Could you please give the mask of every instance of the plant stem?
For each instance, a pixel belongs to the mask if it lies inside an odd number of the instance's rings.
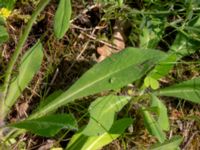
[[[23,46],[25,43],[31,30],[33,25],[37,18],[37,17],[50,1],[51,0],[41,0],[36,9],[33,13],[30,20],[28,22],[24,30],[24,31],[21,36],[15,50],[13,55],[8,65],[8,67],[5,73],[5,78],[3,88],[3,95],[1,100],[0,98],[0,122],[4,120],[5,116],[7,115],[4,111],[4,107],[6,107],[6,102],[5,102],[7,91],[8,93],[8,89],[12,73],[14,66],[15,65],[20,53],[21,53]]]

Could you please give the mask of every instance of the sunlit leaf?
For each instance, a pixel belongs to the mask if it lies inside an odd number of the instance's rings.
[[[114,140],[117,139],[132,122],[132,119],[128,118],[124,118],[124,119],[117,120],[112,127],[109,132],[105,132],[102,134],[98,136],[87,136],[82,134],[82,132],[80,132],[74,135],[71,139],[67,146],[66,150],[96,150],[101,148],[106,145],[110,143]]]
[[[158,89],[159,87],[159,82],[155,79],[149,76],[147,76],[144,80],[144,84],[146,87],[150,87],[149,86],[153,89]]]
[[[119,53],[115,54],[101,62],[97,64],[89,70],[74,84],[67,91],[62,94],[57,98],[47,104],[34,114],[32,117],[38,117],[55,110],[59,107],[73,101],[78,98],[101,92],[108,90],[113,90],[118,89],[141,78],[161,59],[165,57],[165,53],[161,52],[157,50],[149,50],[151,49],[146,50],[135,48],[127,48]]]
[[[70,25],[70,20],[72,11],[71,6],[71,0],[60,0],[59,3],[57,10],[55,14],[54,23],[54,32],[57,38],[62,38],[68,29]]]
[[[102,134],[109,131],[113,124],[115,119],[115,116],[116,112],[120,111],[125,104],[127,104],[130,97],[127,97],[110,95],[108,96],[99,98],[92,103],[89,108],[90,118],[89,122],[85,129],[82,132],[82,134],[89,136],[101,135]]]

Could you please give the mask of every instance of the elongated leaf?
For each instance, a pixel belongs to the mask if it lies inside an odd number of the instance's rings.
[[[155,91],[155,93],[156,95],[169,96],[175,97],[187,100],[192,102],[199,103],[200,103],[200,79],[199,77],[191,80],[185,81],[181,83],[173,85],[169,87],[161,89],[157,91]]]
[[[89,122],[87,126],[82,132],[82,134],[89,136],[95,136],[100,135],[104,133],[109,131],[113,124],[115,119],[115,116],[116,112],[120,111],[125,104],[127,104],[127,103],[130,98],[131,97],[126,97],[110,95],[105,97],[99,98],[92,103],[89,108],[90,118]]]
[[[34,112],[38,112],[36,111],[38,110],[46,105],[61,95],[63,92],[62,90],[59,90],[55,91],[48,96],[43,100],[41,100],[41,102],[39,106],[38,107]]]
[[[151,97],[152,95],[152,105],[150,106],[155,107],[157,107],[159,112],[158,111],[159,115],[158,113],[158,119],[157,121],[159,125],[163,130],[168,131],[169,129],[169,121],[168,117],[167,110],[166,106],[162,103],[162,101],[157,98],[159,97],[156,97],[156,96],[152,94]]]
[[[7,34],[6,28],[0,25],[0,47],[2,43],[7,41],[9,37],[8,32]]]
[[[114,140],[117,139],[132,122],[132,119],[128,118],[123,118],[125,119],[121,119],[115,122],[110,131],[111,132],[105,132],[102,134],[98,136],[87,136],[82,134],[82,132],[75,134],[70,141],[66,149],[69,150],[96,150],[101,148],[106,145],[110,143]]]
[[[55,16],[54,21],[54,32],[57,38],[62,38],[68,29],[70,25],[70,20],[72,11],[71,8],[71,0],[60,0]]]
[[[154,145],[149,149],[152,150],[165,150],[163,149],[170,150],[176,150],[179,146],[181,143],[183,139],[182,137],[178,136],[174,136],[172,139],[168,140],[163,143],[158,143]]]
[[[41,65],[43,57],[42,46],[43,45],[39,42],[38,42],[28,51],[26,53],[23,57],[21,61],[21,63],[19,67],[19,74],[15,77],[17,78],[12,79],[5,102],[5,112],[8,112],[9,110],[15,102],[20,95],[23,90],[25,89],[28,84],[32,79],[35,74],[39,69]]]
[[[159,141],[159,142],[163,143],[165,141],[166,137],[165,133],[163,132],[161,127],[160,126],[155,120],[149,112],[149,111],[144,108],[142,108],[142,113],[144,120],[145,127],[146,127],[150,134],[154,135]]]
[[[58,115],[54,115],[46,116],[36,119],[22,121],[18,123],[15,123],[8,126],[13,127],[14,127],[22,129],[25,129],[35,134],[42,136],[48,137],[53,136],[59,132],[62,129],[67,128],[65,129],[70,129],[77,130],[77,124],[75,118],[71,115],[64,114],[60,114]]]
[[[160,51],[154,50],[146,50],[134,48],[127,48],[121,52],[110,57],[102,62],[97,64],[83,75],[71,88],[62,94],[56,99],[40,109],[37,113],[36,113],[31,117],[37,117],[45,114],[57,109],[57,108],[84,96],[86,96],[107,90],[118,89],[141,78],[143,76],[161,59],[166,55]]]

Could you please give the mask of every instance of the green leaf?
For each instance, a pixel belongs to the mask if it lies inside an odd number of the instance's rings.
[[[37,109],[33,111],[35,112],[39,111],[38,110],[46,105],[58,97],[63,93],[63,90],[59,90],[55,91],[45,98],[46,99],[41,100],[41,101]]]
[[[191,19],[191,21],[189,23],[189,27],[185,27],[188,31],[188,33],[179,31],[173,43],[170,48],[170,50],[168,53],[168,57],[165,58],[167,59],[164,59],[150,72],[148,76],[152,77],[155,79],[159,79],[163,77],[168,74],[171,69],[173,68],[174,64],[183,57],[187,55],[189,55],[197,51],[200,47],[200,43],[199,39],[200,35],[199,29],[200,25],[200,17],[195,18],[197,19]],[[195,31],[191,30],[195,28],[196,29]],[[198,38],[194,38],[196,37],[197,34],[198,36]],[[195,37],[194,35],[195,33]]]
[[[161,59],[166,55],[164,53],[157,50],[149,50],[151,49],[146,50],[135,48],[128,48],[118,53],[113,55],[100,63],[97,64],[88,71],[69,89],[60,96],[52,101],[48,104],[40,109],[37,113],[36,113],[31,117],[38,117],[45,114],[55,110],[59,107],[64,105],[77,99],[82,97],[94,94],[108,90],[113,90],[118,89],[141,78]]]
[[[82,134],[89,136],[93,136],[100,135],[104,133],[109,131],[113,124],[115,119],[115,114],[122,109],[125,104],[127,104],[130,99],[130,97],[127,97],[110,95],[108,96],[99,98],[92,103],[89,108],[90,118],[89,122],[87,126],[82,132]]]
[[[155,67],[148,75],[148,77],[150,77],[158,80],[159,79],[167,75],[172,68],[173,68],[174,64],[176,64],[177,60],[177,58],[176,54],[173,54],[169,53],[166,57],[166,58],[160,61]]]
[[[46,116],[36,119],[22,121],[18,123],[15,123],[8,126],[13,127],[14,127],[22,129],[25,129],[33,133],[41,136],[50,137],[56,135],[60,130],[65,128],[66,129],[70,129],[77,130],[77,124],[75,119],[72,115],[64,114],[60,114],[58,115],[52,115]]]
[[[25,88],[27,87],[29,83],[32,79],[35,74],[39,69],[41,65],[43,57],[42,44],[39,42],[37,42],[31,49],[26,52],[26,53],[23,57],[19,66],[19,71],[18,75],[14,78],[12,80],[10,84],[7,96],[5,102],[5,112],[8,112],[17,99]]]
[[[149,149],[152,150],[165,150],[163,149],[170,150],[176,150],[179,146],[181,143],[183,139],[182,137],[178,136],[174,136],[172,139],[168,140],[163,143],[158,143],[154,145]]]
[[[114,140],[118,138],[124,131],[127,127],[131,125],[133,121],[129,118],[122,118],[124,119],[117,120],[112,127],[109,132],[105,132],[102,134],[98,136],[87,136],[82,134],[82,132],[80,132],[74,135],[71,139],[66,149],[69,150],[94,150],[99,149],[106,145],[110,143]]]
[[[191,80],[185,81],[181,83],[170,86],[171,87],[164,88],[154,92],[154,94],[162,96],[170,96],[179,98],[187,100],[192,102],[199,103],[200,103],[200,77],[196,78],[195,78]]]
[[[4,18],[0,16],[0,26],[2,26],[6,24],[6,22]]]
[[[149,132],[151,134],[156,137],[159,141],[161,143],[163,143],[165,141],[166,137],[165,133],[163,132],[161,127],[160,126],[155,120],[149,112],[149,111],[144,108],[142,108],[142,112],[141,110],[144,120],[144,122],[145,126]]]
[[[166,17],[160,18],[151,16],[145,17],[143,15],[143,19],[141,27],[141,33],[139,39],[140,37],[140,48],[156,48],[156,47],[161,39],[164,32],[165,25],[166,19]]]
[[[153,90],[154,88],[154,90],[159,88],[159,82],[155,79],[149,76],[147,76],[144,80],[144,84],[147,88],[148,87],[150,86]]]
[[[16,0],[0,0],[0,8],[4,7],[10,10],[14,7],[14,5],[16,2]]]
[[[54,23],[54,32],[57,38],[62,38],[68,29],[70,25],[70,20],[72,11],[71,6],[71,0],[60,0],[57,10],[55,14]]]
[[[176,37],[175,41],[174,42],[170,48],[170,50],[171,52],[176,54],[178,58],[179,59],[187,55],[189,55],[193,53],[199,49],[200,47],[200,42],[193,39],[192,39],[184,34],[180,32]]]
[[[9,39],[9,36],[7,32],[6,28],[0,25],[0,45],[5,42]]]
[[[159,125],[163,130],[168,131],[169,129],[169,122],[167,110],[166,106],[162,103],[162,101],[157,98],[159,97],[156,97],[156,96],[152,94],[151,96],[152,98],[152,105],[150,106],[155,107],[159,108],[158,109],[158,119],[157,121]]]

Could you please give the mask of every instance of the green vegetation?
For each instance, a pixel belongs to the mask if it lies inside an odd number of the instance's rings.
[[[137,148],[157,150],[162,149],[176,150],[187,146],[189,139],[178,131],[171,125],[172,117],[168,106],[175,104],[175,108],[184,103],[196,106],[198,111],[200,100],[199,54],[200,42],[200,34],[199,30],[200,24],[200,2],[193,0],[186,0],[181,2],[154,0],[145,0],[137,2],[119,0],[86,2],[81,0],[78,4],[84,8],[88,5],[94,6],[86,9],[79,16],[77,2],[66,0],[53,1],[47,0],[31,1],[8,1],[7,3],[0,1],[1,20],[0,25],[0,42],[2,54],[0,58],[1,65],[0,108],[0,149],[14,148],[21,149],[30,148],[26,142],[20,139],[24,134],[29,138],[35,137],[46,139],[55,139],[54,143],[46,149],[60,147],[71,150],[89,150],[100,149],[118,139],[121,149],[130,149],[134,146],[130,144],[128,139],[136,139],[131,129],[138,124],[144,126],[153,140],[149,142],[147,146]],[[64,88],[50,88],[55,80],[52,73],[62,62],[60,58],[65,59],[73,54],[73,45],[81,45],[85,37],[89,37],[85,44],[86,48],[81,50],[81,54],[74,59],[67,71],[62,68],[61,72],[73,72],[72,67],[77,60],[91,44],[97,47],[97,52],[104,58],[89,68],[78,78],[71,76],[73,81]],[[23,3],[27,6],[31,3],[35,5],[28,23],[20,31],[15,48],[10,54],[9,61],[4,63],[3,47],[11,43],[11,32],[12,22],[9,18],[18,20],[19,14],[11,10]],[[198,125],[194,128],[199,129],[199,110],[195,115],[183,117],[182,119],[189,118]],[[38,80],[43,87],[30,88],[31,96],[25,92],[27,87],[33,85]],[[18,118],[13,121],[12,113],[18,111],[22,113],[26,112],[26,117]],[[29,104],[33,98],[35,92],[40,103]],[[23,96],[25,100],[24,107],[19,107]],[[99,48],[95,42],[99,42],[105,46]],[[39,72],[43,75],[43,80],[36,76]],[[126,48],[120,49],[120,44],[125,44]],[[67,54],[60,52],[67,49]],[[81,59],[86,60],[89,54]],[[189,75],[184,75],[185,69]],[[85,68],[79,64],[78,68]],[[32,105],[30,111],[26,109]],[[67,139],[64,145],[60,144]],[[51,7],[56,9],[46,9]],[[53,78],[50,82],[48,78]],[[73,38],[74,34],[78,37]],[[106,32],[102,33],[105,28]]]

